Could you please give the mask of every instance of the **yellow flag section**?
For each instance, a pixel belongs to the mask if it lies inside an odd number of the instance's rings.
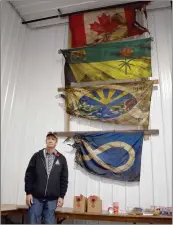
[[[153,85],[154,81],[143,81],[145,82],[133,83],[128,83],[111,85],[99,86],[87,88],[66,88],[66,110],[69,114],[74,116],[81,117],[93,120],[97,120],[119,124],[125,124],[142,126],[147,128],[149,124],[150,107]]]
[[[102,81],[106,80],[121,79],[135,79],[140,77],[141,78],[147,78],[150,74],[151,76],[151,72],[148,65],[150,65],[151,61],[150,57],[146,57],[141,59],[125,60],[127,59],[121,60],[112,61],[100,62],[88,63],[72,64],[71,67],[72,71],[75,76],[77,82],[94,81],[102,80]]]

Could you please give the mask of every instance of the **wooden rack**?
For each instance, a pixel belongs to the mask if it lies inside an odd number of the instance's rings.
[[[57,88],[58,93],[59,92],[62,92],[69,88],[79,88],[88,87],[103,85],[111,85],[116,84],[133,83],[138,83],[146,81],[148,81],[148,79],[143,78],[139,78],[137,79],[121,80],[117,80],[101,81],[86,82],[80,83],[71,83],[71,87],[61,88]],[[154,84],[158,84],[159,82],[159,80],[157,79],[155,80],[149,80],[154,82]]]
[[[126,133],[130,133],[139,132],[143,131],[145,135],[157,135],[159,134],[159,130],[157,129],[143,130],[145,129],[141,129],[137,130],[113,130],[97,131],[71,131],[65,132],[67,131],[63,132],[56,132],[58,136],[65,137],[74,137],[72,136],[79,134],[79,135],[81,134],[85,134],[83,133],[87,134],[100,133],[106,133],[104,132],[108,133],[111,132]]]

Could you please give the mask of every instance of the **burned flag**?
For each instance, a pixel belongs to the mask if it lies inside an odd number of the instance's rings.
[[[78,83],[84,82],[99,81],[116,80],[126,79],[147,78],[152,76],[151,65],[151,38],[145,38],[147,39],[142,39],[130,41],[116,42],[112,43],[100,44],[94,46],[81,48],[61,50],[65,58],[65,85],[69,87],[71,82]]]
[[[118,133],[120,132],[110,132],[100,133],[102,132],[88,134],[84,133],[79,135],[74,136],[75,143],[73,146],[76,150],[76,154],[75,161],[82,167],[90,173],[103,177],[123,181],[139,181],[140,179],[141,160],[142,148],[144,133],[139,131],[140,132],[134,132],[130,133],[126,132]]]
[[[117,124],[122,124],[137,125],[145,127],[148,127],[149,122],[150,108],[151,98],[153,86],[154,81],[143,81],[145,82],[133,83],[128,83],[112,85],[99,86],[84,88],[66,88],[65,91],[66,111],[71,115],[88,119],[114,123]]]

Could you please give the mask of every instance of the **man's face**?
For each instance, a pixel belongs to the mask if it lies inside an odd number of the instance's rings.
[[[53,136],[51,135],[47,137],[46,140],[46,144],[48,148],[55,148],[55,147],[57,143],[57,139]]]

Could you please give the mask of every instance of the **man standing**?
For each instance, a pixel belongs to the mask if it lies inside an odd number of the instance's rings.
[[[46,137],[46,148],[39,151],[34,154],[31,159],[27,168],[25,175],[25,185],[26,199],[26,203],[29,207],[28,211],[27,222],[29,224],[37,224],[41,223],[41,217],[44,224],[55,224],[55,208],[63,206],[63,200],[67,190],[68,184],[68,170],[67,163],[65,157],[61,154],[55,149],[58,139],[56,132],[49,132]]]

